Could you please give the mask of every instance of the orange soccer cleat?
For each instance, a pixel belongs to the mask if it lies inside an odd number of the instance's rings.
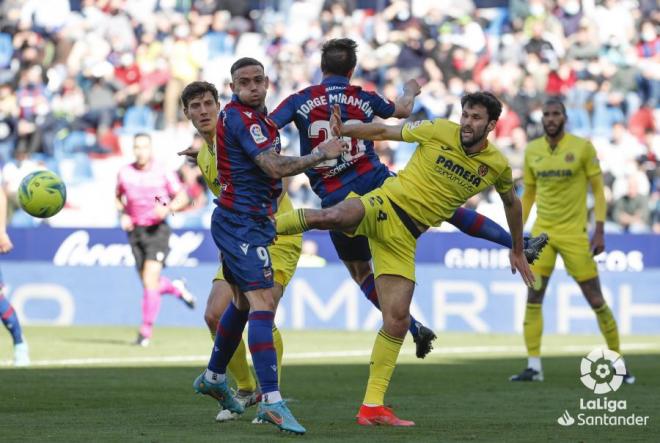
[[[356,417],[358,425],[367,426],[379,425],[394,426],[400,426],[407,427],[416,425],[413,421],[399,419],[394,413],[391,408],[382,405],[380,406],[371,406],[361,405],[360,409]]]

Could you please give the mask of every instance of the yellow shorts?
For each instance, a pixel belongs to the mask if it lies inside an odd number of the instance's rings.
[[[274,244],[269,247],[269,251],[271,258],[274,275],[274,281],[279,284],[285,289],[295,272],[301,252],[302,242],[302,234],[294,235],[282,235],[278,236]],[[222,269],[222,265],[220,265],[213,280],[225,280]]]
[[[415,256],[417,240],[406,227],[394,209],[391,202],[382,190],[378,188],[362,196],[352,193],[345,198],[360,198],[365,210],[365,215],[352,236],[362,235],[368,238],[373,260],[375,278],[384,274],[401,276],[415,282]]]
[[[597,266],[590,249],[588,233],[580,233],[570,234],[547,231],[549,237],[549,241],[536,261],[530,266],[535,275],[540,275],[544,277],[550,277],[554,269],[557,254],[561,255],[564,262],[567,273],[573,277],[578,282],[586,281],[598,276]],[[543,231],[535,227],[532,230],[532,235],[537,236]]]

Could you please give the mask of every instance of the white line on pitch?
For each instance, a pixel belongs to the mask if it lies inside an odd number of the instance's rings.
[[[209,355],[191,355],[187,356],[124,357],[101,357],[41,360],[35,360],[31,362],[31,366],[43,367],[48,366],[75,366],[162,363],[204,362],[208,360]],[[441,347],[434,349],[433,355],[463,355],[506,354],[524,351],[522,346],[512,346],[495,345],[491,346],[471,346]],[[348,351],[329,351],[286,353],[286,361],[301,360],[328,359],[347,358],[369,356],[372,350],[350,350]],[[591,345],[565,345],[563,346],[549,346],[545,349],[547,353],[568,352],[568,353],[589,352],[595,347]],[[623,347],[628,351],[634,351],[660,349],[660,345],[649,343],[628,343]],[[0,366],[12,366],[11,360],[1,360]],[[400,353],[406,355],[414,355],[413,350],[405,350]]]

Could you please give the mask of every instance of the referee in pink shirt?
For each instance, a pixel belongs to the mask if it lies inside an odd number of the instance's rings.
[[[116,193],[117,207],[121,215],[120,223],[123,230],[127,231],[129,240],[143,287],[142,322],[135,345],[148,346],[160,307],[162,294],[171,294],[180,299],[192,310],[195,305],[195,299],[185,286],[182,280],[171,281],[161,274],[169,249],[170,228],[166,222],[167,215],[185,208],[189,204],[189,199],[174,171],[167,171],[153,159],[152,141],[149,134],[139,133],[134,136],[133,145],[135,162],[121,168],[118,174]]]

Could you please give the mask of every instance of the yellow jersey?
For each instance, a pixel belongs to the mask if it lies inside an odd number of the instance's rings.
[[[397,176],[386,181],[382,188],[389,199],[395,203],[414,219],[428,226],[437,226],[452,216],[454,212],[472,196],[493,185],[499,193],[506,193],[513,187],[512,171],[505,157],[496,147],[489,143],[486,148],[475,154],[466,154],[460,143],[460,125],[444,119],[436,119],[405,123],[402,132],[402,139],[408,142],[417,142],[419,146],[405,167]]]
[[[197,164],[201,171],[205,181],[213,194],[217,197],[219,197],[221,190],[220,184],[218,178],[218,172],[217,168],[215,147],[204,143],[196,158]],[[294,209],[291,201],[287,194],[284,192],[278,204],[278,209],[277,213],[285,213],[291,211]]]
[[[536,186],[537,219],[534,227],[552,232],[557,230],[579,232],[583,232],[587,225],[587,208],[586,201],[589,178],[601,173],[596,151],[592,144],[587,140],[566,132],[553,151],[545,137],[538,138],[530,142],[525,150],[524,169],[524,186]]]

